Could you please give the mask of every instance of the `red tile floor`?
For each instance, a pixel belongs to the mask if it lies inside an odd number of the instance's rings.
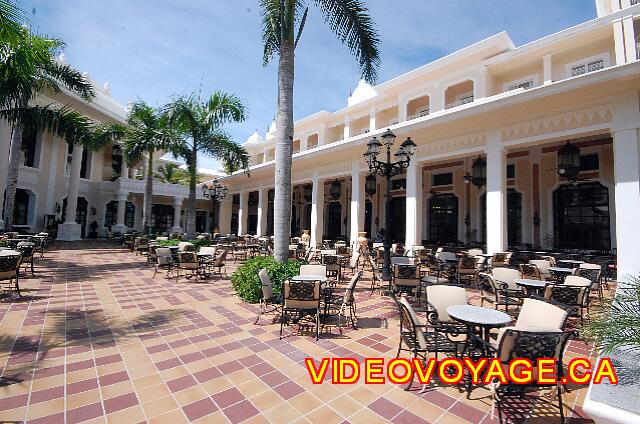
[[[22,301],[4,299],[0,304],[0,422],[66,423],[91,422],[136,423],[226,422],[367,423],[484,423],[491,422],[489,390],[481,387],[473,390],[470,401],[457,387],[436,387],[421,393],[417,383],[410,392],[394,385],[312,385],[304,366],[304,357],[395,357],[399,327],[395,305],[389,297],[369,293],[367,280],[357,292],[359,329],[326,335],[317,342],[310,334],[293,334],[279,341],[279,327],[267,318],[254,325],[257,306],[244,303],[234,296],[229,279],[214,279],[202,284],[188,280],[166,279],[163,272],[154,277],[144,258],[113,245],[96,242],[81,242],[61,245],[36,263],[36,275],[21,280],[26,295]],[[533,418],[517,422],[558,422],[557,410],[543,402],[523,403],[525,414]],[[586,389],[570,391],[566,396],[566,409],[573,422],[591,422],[580,409]],[[586,354],[590,351],[583,342],[575,341],[570,344],[571,354]]]

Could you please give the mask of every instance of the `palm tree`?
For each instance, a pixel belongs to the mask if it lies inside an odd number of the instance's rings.
[[[32,34],[25,28],[20,28],[16,41],[12,44],[3,44],[1,48],[3,59],[0,64],[0,118],[5,118],[12,127],[12,133],[5,203],[5,228],[12,229],[16,187],[17,183],[23,131],[37,132],[48,131],[72,144],[81,143],[90,143],[92,124],[89,119],[67,107],[58,108],[51,104],[43,106],[30,106],[29,102],[40,93],[48,94],[61,92],[63,87],[87,100],[92,99],[94,95],[93,86],[80,73],[67,65],[56,61],[53,56],[64,46],[61,41],[42,37]]]
[[[19,22],[23,19],[23,12],[13,3],[7,0],[0,0],[0,40],[2,40],[8,44],[14,44],[20,37],[20,31],[21,27]]]
[[[225,163],[232,161],[244,169],[248,170],[250,159],[245,149],[233,141],[228,134],[220,128],[227,123],[245,121],[245,108],[240,99],[232,94],[217,91],[208,99],[204,100],[196,93],[189,95],[177,97],[164,108],[170,126],[182,134],[182,141],[173,148],[175,155],[184,159],[186,163],[189,176],[189,191],[186,232],[189,239],[195,237],[196,195],[198,154],[202,153],[216,158]]]
[[[177,184],[181,184],[184,180],[185,173],[184,170],[180,169],[179,166],[173,163],[166,163],[165,165],[159,166],[153,176],[164,183]]]
[[[127,119],[127,126],[113,124],[105,127],[105,131],[112,131],[112,139],[121,139],[123,143],[123,153],[124,159],[129,165],[137,162],[146,157],[147,167],[143,213],[144,213],[144,232],[149,233],[151,229],[151,217],[154,173],[153,169],[154,153],[170,147],[174,136],[161,113],[140,99],[132,104]]]
[[[309,9],[305,0],[259,0],[262,18],[262,37],[264,45],[264,65],[268,64],[274,56],[278,53],[278,98],[276,141],[275,185],[274,234],[275,238],[274,257],[281,262],[287,261],[290,229],[292,194],[291,178],[292,146],[294,129],[293,110],[295,51],[303,31]],[[340,40],[356,56],[364,78],[370,82],[374,81],[379,63],[379,38],[364,2],[360,0],[314,0],[313,4],[319,9],[325,21]]]

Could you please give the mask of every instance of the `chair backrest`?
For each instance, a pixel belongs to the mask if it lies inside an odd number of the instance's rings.
[[[594,269],[601,270],[601,265],[589,263],[583,263],[579,265],[580,270],[581,269]]]
[[[354,269],[357,267],[360,257],[360,252],[356,250],[355,249],[353,253],[351,256],[349,266],[350,264],[350,268]]]
[[[273,298],[273,293],[272,284],[270,279],[266,268],[264,268],[259,271],[258,276],[261,280],[262,294],[263,299],[266,300]]]
[[[18,242],[16,250],[20,251],[24,261],[24,259],[30,259],[33,255],[35,248],[35,244],[31,242]]]
[[[573,334],[572,332],[552,331],[539,331],[521,330],[514,328],[508,328],[504,332],[499,342],[498,349],[498,357],[503,363],[507,363],[516,358],[523,358],[528,359],[534,363],[540,358],[551,358],[556,359],[557,369],[558,374],[562,372],[562,359],[565,348],[569,339]]]
[[[178,251],[182,252],[183,251],[190,251],[194,249],[193,243],[187,242],[182,241],[178,243]]]
[[[402,286],[420,286],[420,275],[418,266],[412,265],[399,264],[393,266],[393,271],[394,275],[393,282],[395,285]]]
[[[298,281],[292,280],[290,281],[285,281],[283,285],[284,303],[285,308],[312,309],[317,309],[320,305],[320,281]]]
[[[503,266],[508,264],[511,257],[511,253],[509,252],[497,252],[499,253],[494,253],[492,258],[491,259],[491,263],[493,267],[498,267]]]
[[[535,260],[529,260],[529,264],[536,265],[540,273],[546,275],[550,274],[549,267],[553,266],[549,260],[541,259],[537,260],[533,259]]]
[[[478,261],[476,257],[472,256],[464,256],[459,259],[458,266],[458,270],[461,271],[465,270],[468,271],[474,271],[474,273],[477,269]]]
[[[170,239],[166,236],[158,236],[157,238],[156,236],[156,241],[167,241]]]
[[[588,297],[589,289],[589,285],[586,286],[582,285],[573,285],[565,282],[562,284],[548,284],[545,286],[544,297],[548,300],[558,302],[565,305],[572,306],[584,306]]]
[[[520,273],[522,278],[529,279],[533,279],[540,280],[542,279],[540,270],[538,269],[537,265],[533,264],[520,264]]]
[[[484,253],[482,249],[469,249],[468,251],[468,255],[471,256],[480,256]]]
[[[374,242],[372,245],[372,247],[374,250],[380,248],[382,248],[384,245],[384,243],[380,242]]]
[[[301,265],[299,273],[299,275],[313,275],[326,276],[327,269],[325,265],[309,264],[305,265]]]
[[[336,255],[322,255],[321,262],[325,266],[327,271],[335,271],[339,270],[340,266],[340,257]]]
[[[568,285],[579,286],[587,286],[591,285],[591,280],[587,278],[576,275],[570,275],[565,278],[564,283],[564,284]]]
[[[225,265],[226,255],[227,257],[228,252],[227,250],[223,250],[216,258],[214,265],[214,266],[219,267],[221,267]]]
[[[345,290],[344,298],[343,299],[343,303],[347,304],[351,302],[353,299],[356,286],[362,274],[362,271],[360,271],[355,273],[349,282]]]
[[[156,250],[157,262],[161,265],[167,265],[173,262],[173,258],[172,256],[171,249],[162,247],[157,247]]]
[[[214,255],[216,254],[217,248],[213,246],[204,246],[200,248],[200,253]]]
[[[180,264],[189,264],[198,263],[198,258],[196,253],[194,252],[189,252],[183,251],[178,253],[178,260]]]
[[[8,279],[12,278],[17,277],[18,269],[22,257],[18,254],[14,255],[4,255],[0,256],[0,279]]]
[[[336,242],[336,254],[341,255],[348,255],[349,253],[349,248],[345,245],[338,245]]]
[[[508,288],[512,290],[518,290],[519,288],[514,280],[521,278],[519,270],[509,268],[499,267],[492,270],[492,274],[495,281],[498,285],[503,284],[507,284]]]
[[[452,252],[440,251],[442,252],[437,252],[435,255],[438,260],[442,261],[446,261],[450,260],[452,261],[457,259],[456,253]]]
[[[448,285],[435,285],[426,287],[428,305],[437,313],[437,321],[450,323],[455,321],[448,315],[446,310],[448,306],[459,305],[463,305],[468,304],[468,299],[466,291],[463,287],[452,286]]]
[[[426,350],[427,347],[426,340],[420,326],[421,324],[414,309],[409,303],[403,295],[397,302],[400,314],[400,329],[401,333],[410,332],[410,333],[421,350]]]
[[[580,267],[575,270],[575,276],[583,277],[589,279],[593,283],[599,283],[601,274],[601,269],[598,265],[598,268],[584,268]]]
[[[555,305],[541,300],[529,298],[524,298],[515,326],[518,328],[528,327],[532,328],[534,327],[551,331],[561,331],[563,330],[568,317],[567,311]]]

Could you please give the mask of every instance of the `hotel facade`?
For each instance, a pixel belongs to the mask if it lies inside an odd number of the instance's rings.
[[[374,87],[361,82],[350,97],[345,108],[335,112],[321,111],[295,122],[292,179],[294,184],[291,233],[294,237],[309,229],[312,243],[342,238],[353,242],[363,230],[372,238],[384,225],[386,181],[378,176],[374,189],[366,181],[369,171],[364,155],[368,141],[390,129],[397,137],[394,150],[409,136],[418,146],[406,172],[391,179],[391,227],[386,229],[394,240],[409,245],[479,244],[492,253],[512,247],[617,251],[622,272],[640,272],[635,256],[640,242],[640,229],[637,219],[640,203],[638,130],[640,126],[640,3],[634,0],[597,0],[598,18],[519,47],[503,32]],[[250,178],[241,172],[221,179],[231,192],[219,207],[219,228],[222,233],[272,235],[275,152],[275,123],[264,137],[256,132],[244,143],[252,158]],[[573,179],[559,173],[559,152],[567,145],[579,154],[579,172]],[[477,159],[486,163],[486,179],[476,184],[470,182]]]

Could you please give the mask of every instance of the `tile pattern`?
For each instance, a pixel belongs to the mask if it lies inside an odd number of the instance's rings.
[[[421,393],[418,384],[410,392],[393,385],[312,385],[304,367],[304,357],[394,357],[397,346],[398,328],[397,310],[390,298],[369,293],[367,278],[357,292],[359,329],[339,332],[333,327],[325,330],[320,341],[313,340],[311,328],[278,340],[279,326],[268,315],[253,325],[258,307],[241,302],[234,296],[228,279],[213,279],[207,282],[168,279],[160,272],[155,279],[144,258],[112,245],[96,242],[66,243],[36,263],[36,275],[22,280],[26,296],[22,301],[4,299],[0,304],[0,421],[46,423],[111,422],[115,423],[246,422],[345,422],[369,424],[392,421],[398,423],[498,422],[489,415],[491,400],[487,389],[476,388],[469,399],[455,387],[440,387]],[[580,408],[586,389],[567,392],[567,412],[574,422],[591,422]],[[525,409],[533,409],[533,419],[558,423],[557,411],[543,402],[527,403]],[[590,348],[579,340],[570,344],[571,355],[589,355]]]

